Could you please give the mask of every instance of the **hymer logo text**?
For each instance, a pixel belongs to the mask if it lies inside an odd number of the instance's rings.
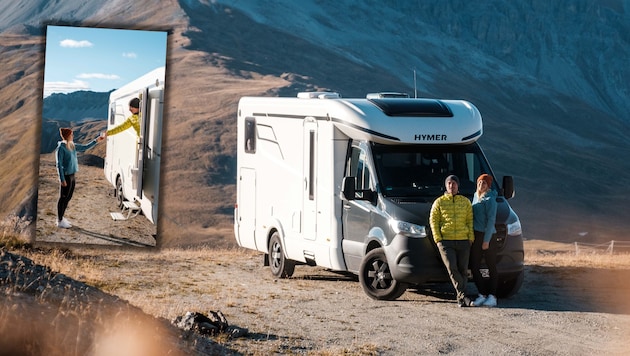
[[[447,135],[443,134],[418,134],[414,135],[414,140],[419,141],[446,141],[447,139]]]

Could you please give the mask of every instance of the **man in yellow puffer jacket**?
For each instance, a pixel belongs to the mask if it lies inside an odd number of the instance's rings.
[[[459,181],[458,176],[451,175],[446,178],[445,183],[446,190],[445,194],[435,200],[432,206],[430,214],[430,224],[433,236],[452,283],[456,291],[458,306],[463,307],[473,306],[469,298],[465,295],[470,248],[474,240],[472,207],[470,200],[462,195],[458,195]]]
[[[140,136],[140,123],[139,110],[140,100],[137,98],[132,98],[129,103],[129,109],[132,115],[127,118],[124,122],[117,126],[106,131],[105,135],[110,136],[115,135],[133,127],[138,137]]]

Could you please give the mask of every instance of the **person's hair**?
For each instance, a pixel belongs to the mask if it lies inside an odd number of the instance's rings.
[[[139,108],[140,100],[138,98],[134,98],[130,100],[129,105],[131,107],[135,108]]]
[[[75,148],[74,141],[70,140],[71,134],[72,136],[73,130],[70,128],[61,128],[59,129],[61,138],[65,141],[66,141],[67,146],[70,150],[74,150]]]

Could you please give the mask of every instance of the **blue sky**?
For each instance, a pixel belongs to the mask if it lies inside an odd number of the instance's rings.
[[[44,97],[54,93],[68,93],[80,90],[89,90],[99,92],[105,92],[118,88],[144,74],[158,67],[165,66],[166,60],[166,43],[167,33],[162,31],[151,31],[60,26],[47,26],[46,41],[46,51],[44,75]]]

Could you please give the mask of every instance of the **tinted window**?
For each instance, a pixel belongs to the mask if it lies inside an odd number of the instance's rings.
[[[249,117],[245,118],[244,133],[244,142],[245,146],[244,149],[246,153],[256,153],[256,121],[254,117]]]
[[[477,143],[469,145],[461,146],[433,146],[411,145],[384,145],[374,144],[372,148],[381,192],[386,196],[413,196],[434,197],[440,195],[444,192],[444,180],[449,174],[456,174],[460,180],[459,193],[472,197],[476,187],[475,182],[477,177],[483,173],[491,173],[486,160]]]

